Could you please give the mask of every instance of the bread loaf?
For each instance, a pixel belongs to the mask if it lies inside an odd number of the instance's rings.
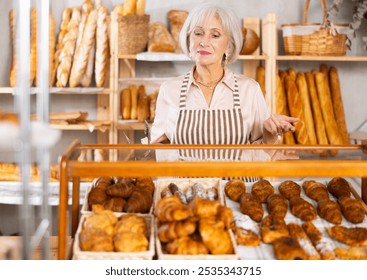
[[[31,32],[30,37],[31,35],[30,50],[30,85],[37,85],[37,9],[35,8],[31,8]]]
[[[11,36],[11,46],[12,54],[11,61],[10,78],[9,76],[10,83],[10,87],[15,87],[16,81],[16,57],[15,38],[15,15],[14,10],[10,10],[9,15],[10,34]]]
[[[55,64],[55,56],[56,40],[55,21],[53,16],[51,14],[49,17],[49,86],[52,87],[53,83],[52,78],[53,80],[53,72]]]
[[[296,81],[296,76],[297,74],[295,69],[291,67],[292,68],[288,68],[287,71],[287,75],[289,75],[292,80]]]
[[[91,10],[88,14],[87,19],[85,23],[85,27],[80,44],[78,49],[76,49],[76,53],[74,57],[70,77],[70,82],[69,80],[70,87],[75,87],[80,85],[82,76],[86,72],[86,68],[88,63],[88,58],[93,45],[95,41],[95,35],[97,23],[97,10]]]
[[[242,48],[240,52],[241,55],[249,55],[251,54],[259,47],[260,39],[257,33],[252,29],[243,27],[242,30],[243,39],[243,43]]]
[[[149,99],[147,95],[145,94],[140,94],[138,97],[138,104],[137,117],[139,122],[144,122],[144,121],[149,119]]]
[[[97,87],[103,87],[105,82],[107,68],[109,55],[108,25],[107,19],[108,15],[108,9],[105,7],[100,7],[98,10],[97,28],[96,33],[96,44],[95,67],[95,78]]]
[[[310,103],[310,99],[306,80],[305,75],[303,72],[299,72],[296,77],[296,83],[303,107],[304,114],[304,118],[307,131],[308,139],[310,145],[316,145],[317,143],[317,139],[316,135],[314,122]]]
[[[125,0],[123,7],[123,14],[121,15],[125,16],[134,15],[136,12],[136,0]]]
[[[121,103],[121,113],[122,119],[126,120],[131,118],[131,93],[129,88],[124,88],[126,89],[123,89],[120,95]]]
[[[136,15],[144,15],[145,13],[146,1],[144,0],[136,0]]]
[[[321,108],[318,97],[315,82],[314,75],[310,72],[306,72],[306,76],[307,84],[310,96],[311,104],[312,109],[316,135],[318,144],[323,145],[327,145],[328,143],[327,135],[326,134],[326,130],[322,114]]]
[[[326,131],[329,143],[335,145],[339,145],[343,144],[342,138],[340,137],[334,115],[331,97],[328,91],[328,87],[325,80],[325,75],[320,72],[314,72],[318,97],[319,99],[323,117],[325,123]]]
[[[329,74],[329,79],[331,92],[331,96],[333,105],[334,113],[336,120],[337,125],[344,144],[350,144],[350,143],[345,117],[344,108],[343,104],[339,78],[337,69],[334,67],[330,67]]]
[[[179,38],[180,32],[185,21],[188,15],[188,12],[184,10],[169,10],[168,12],[168,16],[170,32],[176,44],[176,49],[174,50],[178,53],[182,52],[179,42]]]
[[[137,88],[135,84],[130,84],[131,100],[131,115],[130,117],[132,120],[136,120],[138,117],[138,92]]]
[[[156,103],[159,91],[157,89],[155,92],[149,95],[148,94],[149,102],[149,118],[150,122],[153,122],[155,117]]]
[[[259,65],[256,70],[256,80],[259,84],[263,94],[265,97],[266,92],[265,85],[265,70],[264,66]]]
[[[82,76],[80,81],[82,86],[85,87],[89,87],[91,84],[95,61],[95,52],[96,48],[95,46],[95,42],[94,42],[91,49],[88,57],[87,66],[85,72]]]
[[[174,39],[163,23],[159,22],[155,22],[149,25],[148,40],[148,51],[151,52],[175,52],[176,48],[176,43]]]
[[[63,44],[61,52],[59,58],[60,63],[57,70],[57,80],[56,87],[65,87],[67,84],[69,79],[70,71],[75,50],[75,46],[78,35],[78,27],[80,23],[81,19],[81,13],[79,8],[74,7],[72,11],[72,15],[70,20],[67,26],[67,32],[63,39]]]
[[[298,145],[299,144],[308,144],[308,138],[307,131],[304,120],[304,114],[302,106],[302,102],[299,94],[297,88],[295,81],[289,74],[285,78],[285,84],[287,96],[288,105],[291,116],[300,119],[295,125],[296,130],[295,132]]]

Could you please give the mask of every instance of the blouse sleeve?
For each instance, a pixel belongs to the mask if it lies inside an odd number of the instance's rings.
[[[270,114],[264,98],[261,89],[259,85],[257,83],[253,107],[254,108],[254,121],[251,133],[250,139],[250,143],[255,144],[263,143],[263,125],[266,119],[270,118]]]
[[[155,116],[153,124],[151,128],[151,136],[152,142],[161,142],[160,138],[164,137],[165,133],[165,113],[168,107],[168,105],[167,101],[165,97],[165,88],[163,84],[160,88],[157,100],[155,112]]]

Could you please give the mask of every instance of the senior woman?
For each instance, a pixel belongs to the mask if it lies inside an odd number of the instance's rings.
[[[233,73],[227,66],[236,60],[241,49],[243,43],[240,21],[230,9],[208,3],[204,3],[191,10],[184,24],[180,34],[180,42],[182,50],[195,64],[190,72],[185,75],[167,80],[161,85],[157,101],[155,119],[151,131],[152,143],[199,144],[240,144],[263,143],[276,143],[279,134],[295,130],[294,124],[298,119],[282,115],[271,115],[268,110],[259,85],[256,81],[243,75]]]

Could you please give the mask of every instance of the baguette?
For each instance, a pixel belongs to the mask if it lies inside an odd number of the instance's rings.
[[[70,76],[70,82],[69,80],[70,87],[74,87],[78,86],[81,82],[81,78],[86,70],[89,55],[95,40],[95,35],[97,23],[97,10],[91,10],[88,15],[85,23],[85,27],[80,44],[79,49],[76,50],[76,53],[74,58]]]
[[[287,71],[287,73],[290,77],[291,78],[295,81],[296,79],[296,74],[297,76],[296,71],[295,69],[291,67],[291,69],[290,67]]]
[[[91,83],[92,79],[93,72],[94,68],[95,54],[96,49],[95,42],[94,42],[90,51],[87,64],[86,70],[84,74],[82,75],[81,80],[81,85],[84,87],[89,87]]]
[[[70,20],[67,26],[67,32],[63,39],[63,46],[59,57],[60,63],[57,70],[57,80],[56,87],[65,87],[68,83],[70,71],[75,50],[75,45],[78,35],[78,27],[80,23],[81,19],[81,13],[79,7],[74,7],[72,11],[72,15]]]
[[[330,67],[329,74],[329,79],[331,91],[331,95],[333,106],[335,116],[337,124],[338,127],[344,144],[350,144],[350,142],[347,128],[346,123],[344,110],[341,91],[340,87],[340,83],[337,69],[334,67]]]
[[[146,1],[144,0],[137,0],[136,3],[136,15],[144,15],[145,13]]]
[[[138,98],[138,102],[137,117],[139,122],[144,122],[144,121],[149,119],[149,99],[147,95],[145,94],[139,94]]]
[[[149,102],[149,119],[152,123],[154,121],[155,115],[156,103],[158,95],[158,90],[155,91],[155,92],[149,95],[148,94]]]
[[[322,113],[325,124],[327,137],[330,144],[335,145],[339,145],[344,144],[338,132],[338,128],[335,120],[331,98],[328,91],[325,78],[323,73],[317,71],[314,73],[316,85],[318,97],[320,102],[320,105],[322,109]]]
[[[15,39],[15,15],[14,10],[10,10],[9,15],[9,20],[11,39],[11,46],[12,54],[11,61],[10,78],[9,76],[10,85],[11,87],[15,87],[16,83],[16,58]]]
[[[125,16],[134,15],[136,12],[136,0],[125,0],[125,2],[123,6],[123,14],[121,15]]]
[[[131,84],[130,86],[131,98],[131,118],[132,120],[136,120],[138,115],[137,116],[138,106],[138,92],[137,88],[135,84]]]
[[[53,83],[52,78],[53,80],[53,72],[55,64],[55,56],[56,40],[55,21],[54,17],[51,14],[49,17],[49,86],[52,87]]]
[[[315,127],[315,130],[317,138],[318,144],[323,145],[327,145],[328,143],[327,135],[326,134],[326,130],[318,97],[315,82],[314,75],[310,72],[306,72],[306,76],[307,84],[309,91],[311,102]]]
[[[129,88],[126,88],[122,90],[121,95],[121,113],[122,119],[126,120],[131,118],[131,93]]]
[[[298,121],[295,125],[296,130],[295,132],[298,145],[299,144],[308,144],[308,138],[307,131],[304,120],[304,114],[300,97],[297,88],[295,81],[289,74],[285,78],[285,85],[287,94],[288,108],[289,106],[290,115],[299,119],[301,121]]]
[[[109,54],[108,27],[107,19],[108,15],[108,9],[105,7],[100,7],[98,10],[97,28],[96,33],[96,44],[95,67],[95,79],[97,87],[103,87],[105,82],[107,67],[107,65]]]
[[[51,72],[50,85],[54,85],[56,77],[57,70],[60,62],[59,56],[63,47],[63,40],[67,32],[67,26],[71,18],[72,9],[70,8],[66,8],[63,12],[62,16],[62,20],[60,26],[60,31],[58,37],[55,54],[54,65],[54,66]]]
[[[257,67],[256,72],[256,80],[259,84],[263,94],[265,97],[266,92],[265,85],[265,70],[264,66],[261,66],[261,65]]]
[[[32,8],[31,11],[31,29],[30,56],[30,86],[38,84],[37,83],[37,12],[36,8]]]
[[[317,141],[313,117],[310,103],[310,99],[306,80],[305,75],[303,72],[299,72],[296,77],[296,83],[303,107],[305,124],[306,126],[309,143],[311,145],[316,145]]]

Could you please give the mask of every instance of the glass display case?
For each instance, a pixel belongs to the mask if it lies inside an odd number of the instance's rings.
[[[266,178],[274,182],[288,178],[296,180],[303,180],[307,178],[316,178],[347,177],[352,180],[351,191],[355,198],[360,200],[365,208],[366,214],[367,190],[367,140],[360,144],[337,146],[307,146],[299,145],[295,146],[279,145],[150,145],[84,145],[78,140],[74,140],[62,156],[60,163],[60,195],[59,218],[59,259],[67,258],[65,248],[69,222],[67,218],[68,202],[68,182],[72,180],[71,238],[75,235],[78,226],[80,211],[80,197],[79,188],[81,179],[86,178],[111,177],[152,177],[153,179],[178,177],[189,178],[197,177],[234,178],[239,177],[251,181],[257,178]],[[94,155],[86,159],[85,154]]]

